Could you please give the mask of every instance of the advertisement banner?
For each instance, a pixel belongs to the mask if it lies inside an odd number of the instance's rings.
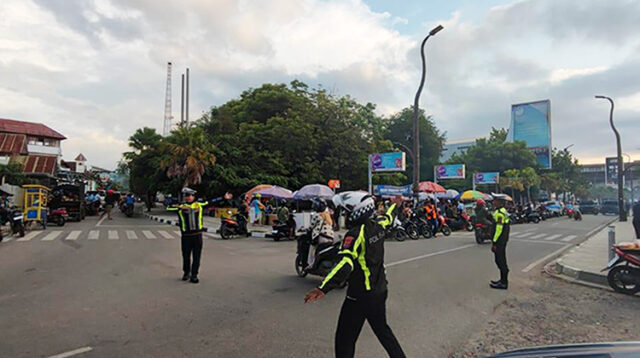
[[[435,174],[437,179],[465,179],[465,164],[454,164],[452,165],[439,165],[435,167]]]
[[[551,143],[550,100],[544,100],[535,102],[518,104],[512,105],[511,112],[511,124],[508,137],[510,141],[524,141],[529,149],[535,154],[539,164],[545,168],[551,169]]]
[[[605,159],[606,173],[606,183],[609,184],[617,185],[618,175],[618,158],[616,157],[608,157]]]
[[[371,170],[373,173],[377,172],[387,172],[404,171],[406,168],[406,156],[404,152],[390,152],[386,153],[371,154],[369,157]]]
[[[474,175],[474,179],[476,184],[498,184],[499,182],[499,172],[487,172],[483,173],[475,173]]]
[[[402,186],[380,185],[374,185],[373,193],[377,196],[388,197],[399,196],[403,196],[410,197],[412,194],[412,189],[411,185]]]

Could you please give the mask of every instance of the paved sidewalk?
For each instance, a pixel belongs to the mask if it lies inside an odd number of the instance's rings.
[[[567,253],[558,259],[551,267],[555,273],[564,275],[572,279],[608,286],[607,277],[607,272],[601,272],[602,269],[606,267],[609,261],[608,234],[610,226],[606,226],[586,241],[572,249]],[[635,234],[630,217],[628,222],[615,222],[610,225],[615,227],[616,236],[616,243],[629,242],[635,241]]]

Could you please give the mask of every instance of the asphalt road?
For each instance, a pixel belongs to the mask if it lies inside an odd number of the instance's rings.
[[[298,278],[294,270],[295,243],[246,238],[224,241],[210,237],[205,241],[199,285],[180,281],[181,263],[177,228],[140,218],[127,218],[116,212],[113,221],[100,221],[91,217],[80,223],[68,223],[65,227],[32,232],[24,238],[0,242],[0,357],[48,357],[66,353],[81,357],[331,357],[333,353],[333,336],[344,291],[336,290],[317,303],[303,305],[303,295],[321,281],[317,277]],[[493,311],[494,307],[510,297],[510,292],[490,290],[487,283],[498,276],[488,245],[476,245],[471,233],[455,233],[449,238],[386,243],[386,260],[390,291],[388,305],[389,321],[409,357],[444,357],[464,342]],[[581,223],[562,218],[535,224],[514,225],[508,249],[508,258],[511,269],[510,291],[537,275],[544,258],[567,245],[575,244],[612,217],[586,215]],[[366,324],[357,347],[358,357],[384,357],[385,353]]]

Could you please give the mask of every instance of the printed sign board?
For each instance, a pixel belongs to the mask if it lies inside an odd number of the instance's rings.
[[[404,152],[390,152],[386,153],[382,153],[372,154],[369,156],[371,171],[375,173],[376,172],[387,172],[404,171],[406,167],[406,156]]]
[[[397,196],[405,196],[410,197],[412,194],[412,189],[411,185],[402,186],[380,185],[374,185],[373,191],[374,195],[386,197]]]
[[[550,100],[544,100],[541,101],[511,105],[511,124],[508,138],[512,141],[524,141],[526,145],[536,156],[538,163],[545,168],[551,169],[551,138],[550,105]]]
[[[499,182],[499,172],[487,172],[483,173],[475,173],[474,175],[474,179],[476,184],[498,184]]]
[[[454,164],[452,165],[439,165],[435,167],[435,174],[437,179],[465,179],[465,164]]]

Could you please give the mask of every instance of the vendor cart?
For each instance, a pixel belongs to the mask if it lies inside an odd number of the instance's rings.
[[[27,229],[31,227],[34,222],[41,224],[44,229],[46,229],[48,210],[47,206],[48,196],[50,189],[46,186],[34,184],[22,185],[24,192],[24,216],[25,226]]]

